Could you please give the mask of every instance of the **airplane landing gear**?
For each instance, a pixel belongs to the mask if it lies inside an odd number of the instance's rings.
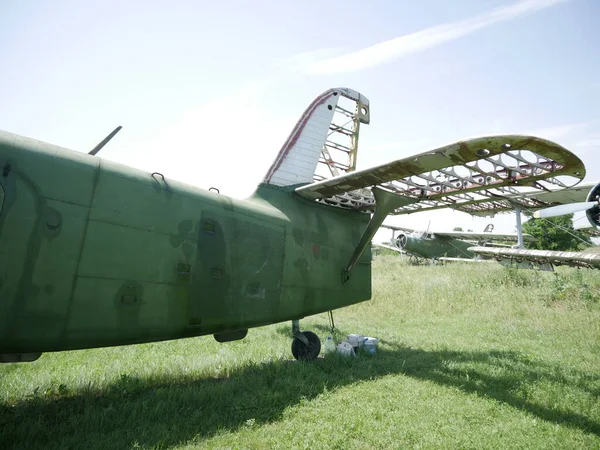
[[[299,320],[292,320],[292,329],[294,338],[291,347],[292,353],[295,359],[308,361],[317,358],[321,349],[321,343],[317,335],[310,331],[301,332],[299,326]]]

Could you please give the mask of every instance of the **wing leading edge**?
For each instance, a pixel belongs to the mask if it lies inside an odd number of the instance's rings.
[[[501,233],[487,232],[483,233],[473,232],[433,232],[434,235],[439,236],[467,240],[478,240],[501,241],[516,241],[518,237],[516,233]],[[535,240],[533,236],[529,234],[524,233],[523,236],[524,240],[531,241]]]
[[[296,188],[295,192],[301,196],[334,206],[368,212],[375,212],[375,201],[369,188],[377,187],[408,200],[405,204],[394,209],[390,214],[404,214],[448,207],[470,213],[482,204],[517,199],[525,194],[549,192],[574,186],[585,177],[585,167],[578,157],[560,145],[544,139],[530,136],[502,135],[465,140],[407,158]]]
[[[513,249],[475,246],[467,249],[481,256],[492,258],[504,265],[510,267],[526,268],[544,270],[552,270],[552,265],[565,265],[600,269],[600,254],[592,253],[537,250]]]

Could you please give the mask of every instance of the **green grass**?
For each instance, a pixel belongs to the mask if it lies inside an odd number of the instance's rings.
[[[597,271],[561,268],[555,273],[509,270],[493,264],[455,264],[444,266],[408,266],[399,257],[382,255],[374,260],[374,300],[334,312],[339,336],[355,332],[380,338],[378,354],[351,359],[330,357],[309,363],[291,361],[288,323],[250,330],[246,340],[220,345],[210,337],[123,347],[45,354],[36,363],[0,365],[0,448],[312,448],[325,449],[410,448],[600,448],[600,278]],[[304,319],[301,328],[314,331],[323,339],[329,334],[326,314]]]

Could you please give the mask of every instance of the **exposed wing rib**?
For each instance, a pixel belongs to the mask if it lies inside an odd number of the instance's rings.
[[[448,207],[461,210],[470,205],[523,195],[523,188],[530,188],[529,192],[545,192],[558,188],[570,187],[580,182],[585,177],[585,169],[581,160],[562,146],[544,139],[528,136],[505,135],[479,138],[462,141],[408,158],[326,180],[302,186],[294,189],[299,195],[335,206],[373,213],[375,203],[367,188],[378,186],[383,189],[418,202],[397,208],[392,214],[402,214]]]

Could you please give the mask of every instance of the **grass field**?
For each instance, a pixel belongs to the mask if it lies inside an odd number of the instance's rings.
[[[600,448],[600,278],[597,271],[562,268],[555,273],[509,270],[495,264],[458,264],[443,266],[407,266],[398,257],[383,255],[375,258],[373,300],[335,312],[338,338],[353,332],[380,338],[378,354],[356,358],[328,357],[309,363],[291,361],[289,323],[250,330],[245,340],[222,345],[209,337],[124,347],[45,354],[36,363],[0,365],[0,448],[120,449],[125,448],[294,448],[329,449],[410,448]],[[324,340],[329,332],[326,314],[302,320],[301,328],[314,331]]]

